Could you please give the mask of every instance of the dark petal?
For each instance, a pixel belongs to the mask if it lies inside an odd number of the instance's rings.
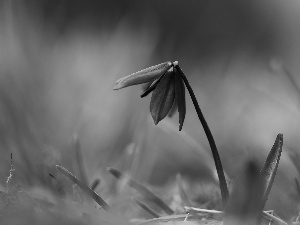
[[[145,69],[132,74],[127,76],[120,79],[116,82],[116,86],[112,89],[117,90],[126,87],[139,84],[148,82],[152,82],[167,71],[167,70],[171,68],[172,64],[171,62],[165,62]]]
[[[185,87],[182,79],[180,74],[179,73],[176,68],[174,68],[175,78],[175,101],[177,102],[179,115],[179,130],[181,130],[183,125],[186,113],[186,109],[185,92]]]
[[[165,74],[166,73],[162,74],[159,78],[152,82],[150,86],[141,94],[141,98],[145,97],[154,90]],[[166,72],[167,74],[167,71]]]
[[[175,113],[177,111],[178,107],[176,99],[176,97],[175,97],[172,107],[168,114],[168,117],[172,117]],[[176,93],[175,94],[176,96]]]
[[[143,92],[149,88],[153,82],[149,82],[142,84],[141,88]]]
[[[174,81],[175,83],[173,67],[172,69],[168,70],[160,82],[159,82],[152,95],[150,105],[150,111],[154,121],[155,125],[160,121],[166,117],[172,107],[173,103],[175,99],[175,86]]]

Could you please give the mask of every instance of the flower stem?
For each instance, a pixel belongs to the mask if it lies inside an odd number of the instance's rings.
[[[176,69],[179,71],[186,86],[190,95],[195,108],[199,119],[202,125],[208,140],[212,153],[216,168],[219,180],[220,187],[223,204],[224,207],[229,195],[228,189],[227,185],[222,165],[220,157],[213,137],[209,127],[204,117],[194,93],[186,77],[180,67],[177,64]]]

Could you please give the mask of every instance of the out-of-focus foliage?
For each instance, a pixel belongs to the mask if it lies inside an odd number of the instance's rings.
[[[268,1],[241,1],[237,0],[223,1],[130,1],[79,1],[28,0],[20,1],[5,0],[0,3],[0,152],[1,159],[0,183],[4,190],[10,167],[10,152],[14,155],[15,182],[35,193],[39,191],[72,199],[73,186],[56,171],[55,164],[61,164],[78,176],[82,176],[73,139],[75,134],[80,141],[88,186],[98,177],[102,181],[95,191],[109,201],[116,210],[127,218],[135,216],[148,217],[131,199],[131,192],[125,187],[117,183],[104,169],[108,166],[116,167],[142,182],[148,182],[156,186],[156,191],[171,205],[178,206],[178,190],[174,187],[176,174],[180,174],[193,205],[214,208],[220,206],[216,177],[207,141],[200,125],[196,120],[196,114],[191,110],[192,104],[187,101],[187,118],[182,132],[177,132],[177,119],[168,120],[155,127],[149,120],[147,101],[140,100],[135,89],[124,90],[122,94],[113,92],[114,80],[160,62],[178,60],[189,78],[217,143],[228,178],[235,178],[243,158],[250,156],[257,158],[262,165],[276,134],[282,132],[285,136],[285,143],[278,173],[266,206],[285,218],[297,215],[299,204],[294,179],[300,175],[287,156],[289,150],[298,154],[300,121],[299,112],[299,44],[299,14],[300,6],[298,2]],[[71,220],[79,223],[71,212]]]

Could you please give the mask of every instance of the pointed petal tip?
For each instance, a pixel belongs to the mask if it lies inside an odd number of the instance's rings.
[[[179,131],[181,131],[183,127],[183,122],[181,123],[179,123]]]
[[[123,87],[122,83],[120,83],[116,84],[113,88],[113,90],[118,90],[122,88],[123,88]]]
[[[156,115],[158,114],[156,114],[151,111],[150,112],[155,125],[157,125],[160,121],[158,116]]]
[[[156,126],[159,122],[160,121],[156,118],[155,120],[153,117],[154,123]]]

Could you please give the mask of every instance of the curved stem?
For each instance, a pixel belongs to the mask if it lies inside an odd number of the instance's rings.
[[[190,95],[195,108],[199,119],[202,125],[208,140],[212,153],[216,168],[219,180],[220,187],[223,204],[224,207],[228,198],[229,194],[227,185],[222,165],[220,157],[213,137],[209,127],[204,117],[194,93],[186,77],[181,69],[177,64],[175,68],[179,71],[186,86]]]

